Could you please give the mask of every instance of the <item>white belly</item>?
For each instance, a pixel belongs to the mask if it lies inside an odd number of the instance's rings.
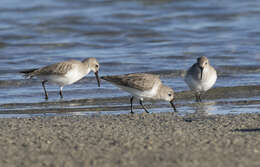
[[[133,88],[127,87],[120,85],[115,85],[117,86],[123,90],[131,94],[131,95],[136,97],[140,99],[145,98],[153,98],[157,93],[157,91],[159,87],[159,84],[158,86],[154,86],[151,90],[141,91]]]
[[[79,68],[74,68],[68,72],[64,75],[52,75],[54,74],[46,75],[41,75],[37,77],[41,78],[39,79],[46,80],[51,83],[58,84],[59,86],[63,86],[72,84],[76,82],[82,78],[86,75],[88,74],[82,72],[77,69]]]
[[[204,92],[210,89],[215,83],[217,79],[217,75],[211,75],[206,78],[202,80],[197,80],[193,79],[193,77],[189,75],[185,77],[185,81],[190,88],[191,90],[196,91],[200,91],[198,92],[202,91]]]

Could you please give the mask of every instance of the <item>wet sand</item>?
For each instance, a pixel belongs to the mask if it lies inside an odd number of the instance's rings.
[[[136,114],[81,116],[68,116],[45,117],[1,119],[0,124],[0,167],[17,166],[21,167],[26,166],[64,166],[68,167],[91,166],[184,166],[202,167],[215,166],[227,166],[231,167],[246,166],[260,166],[260,114],[221,115],[209,116],[197,113],[181,117],[172,113],[144,114]]]
[[[130,95],[122,97],[92,98],[83,99],[67,100],[66,99],[62,100],[52,101],[53,100],[36,103],[29,103],[31,102],[23,103],[16,103],[0,104],[0,118],[2,114],[35,114],[54,113],[58,114],[63,113],[84,112],[117,111],[129,111],[129,101]],[[206,92],[202,97],[202,99],[213,100],[215,104],[222,106],[233,105],[254,105],[257,107],[260,103],[259,98],[251,99],[255,97],[260,97],[260,85],[248,85],[246,86],[222,87],[213,88]],[[185,106],[193,106],[197,104],[193,102],[195,98],[191,91],[183,91],[175,93],[176,98],[176,102],[177,108]],[[167,107],[171,106],[169,104],[165,105],[160,103],[156,103],[149,107],[154,108],[158,108],[158,109]],[[145,103],[149,103],[149,100],[145,99]],[[141,108],[138,104],[135,108]],[[194,103],[187,103],[188,100]]]

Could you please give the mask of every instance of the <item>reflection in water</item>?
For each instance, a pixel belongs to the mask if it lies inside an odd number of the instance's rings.
[[[260,85],[259,64],[259,37],[260,31],[259,14],[258,1],[250,1],[239,2],[233,0],[223,3],[210,0],[195,1],[191,0],[173,0],[109,1],[104,0],[94,1],[50,0],[42,1],[0,0],[0,101],[0,113],[34,114],[49,113],[83,112],[128,111],[129,107],[128,95],[106,82],[102,83],[102,88],[96,88],[96,82],[93,74],[73,85],[64,88],[64,101],[59,101],[55,86],[49,85],[47,89],[52,97],[46,102],[42,97],[42,89],[39,80],[27,81],[18,72],[27,69],[40,67],[69,59],[84,59],[88,57],[96,57],[101,64],[100,75],[113,75],[140,72],[151,72],[161,75],[163,82],[176,90],[177,94],[177,110],[184,113],[198,111],[216,114],[221,113],[230,113],[230,111],[238,111],[242,104],[245,111],[254,111],[259,108],[259,103],[224,103],[229,99],[234,102],[238,98],[252,97],[254,102],[260,96],[259,89],[252,85]],[[216,88],[209,95],[208,100],[214,100],[216,104],[202,103],[206,106],[190,106],[191,98],[184,93],[188,89],[182,78],[184,72],[194,61],[198,57],[203,55],[208,57],[213,65],[217,70],[219,78],[216,83]],[[168,111],[168,105],[157,104],[152,106],[155,111]],[[246,87],[237,87],[242,85]]]
[[[252,112],[259,112],[260,104],[260,86],[241,86],[239,87],[234,87],[214,88],[209,91],[205,99],[202,103],[198,103],[194,102],[194,98],[190,91],[176,92],[176,107],[179,115],[184,115],[190,113],[194,113],[200,115],[225,114],[231,113]],[[126,96],[98,98],[94,98],[74,100],[67,100],[47,101],[39,103],[16,103],[4,104],[0,105],[1,114],[34,114],[51,113],[64,114],[66,113],[88,115],[92,112],[96,112],[96,114],[104,114],[129,113],[130,109],[129,102],[129,95]],[[151,105],[149,106],[152,113],[165,112],[173,112],[172,109],[168,103],[162,102],[147,101],[146,106]],[[137,110],[142,108],[137,104],[133,107]]]
[[[193,105],[192,106],[193,110],[195,111],[194,114],[199,115],[207,115],[218,114],[217,111],[218,113],[218,108],[216,104],[217,104],[216,102],[212,101],[208,102],[196,103]]]

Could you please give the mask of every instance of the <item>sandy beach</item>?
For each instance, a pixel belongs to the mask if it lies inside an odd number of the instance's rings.
[[[0,163],[0,167],[147,167],[260,167],[260,26],[259,17],[260,9],[258,1],[243,1],[231,0],[227,1],[161,0],[142,0],[136,1],[114,0],[49,0],[45,1],[27,0],[0,0]],[[170,103],[166,101],[144,100],[144,104],[150,113],[146,114],[138,100],[134,101],[134,115],[130,114],[130,101],[131,95],[109,82],[102,79],[98,88],[95,72],[88,73],[89,69],[98,68],[100,77],[133,73],[146,73],[159,75],[162,83],[174,89],[175,104],[178,112],[174,114]],[[195,98],[189,87],[184,81],[187,70],[202,56],[206,56],[217,72],[217,80],[213,87],[202,95],[202,103],[196,103]],[[37,69],[60,62],[75,60],[81,61],[91,57],[96,58],[99,63],[86,63],[89,65],[76,65],[83,72],[73,71],[68,73],[75,65],[50,66],[53,72],[42,70],[43,77],[29,79],[20,72]],[[68,83],[62,90],[64,99],[59,95],[61,82]],[[47,75],[53,73],[52,81],[58,79],[57,84],[53,84]],[[46,90],[48,94],[48,101],[43,87],[42,83],[46,83]],[[70,76],[70,82],[60,75]],[[201,82],[206,77],[200,75]],[[209,71],[203,68],[203,73]]]
[[[240,167],[244,166],[251,167],[260,165],[260,114],[250,114],[206,116],[202,114],[193,114],[182,117],[172,113],[168,113],[148,114],[144,113],[142,114],[103,115],[89,116],[67,116],[45,117],[21,118],[1,119],[0,134],[0,166],[3,167],[17,166],[21,167],[26,166],[32,166],[36,167],[47,166],[63,166],[67,167],[94,166],[182,166],[188,167],[189,166],[197,167],[219,166]]]

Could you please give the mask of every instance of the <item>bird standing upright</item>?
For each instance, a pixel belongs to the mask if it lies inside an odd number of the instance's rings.
[[[211,66],[207,57],[203,56],[197,59],[197,63],[193,64],[188,70],[185,76],[185,81],[191,90],[195,92],[196,100],[197,102],[201,102],[201,94],[205,92],[211,88],[215,83],[217,79],[217,73],[215,69]]]

